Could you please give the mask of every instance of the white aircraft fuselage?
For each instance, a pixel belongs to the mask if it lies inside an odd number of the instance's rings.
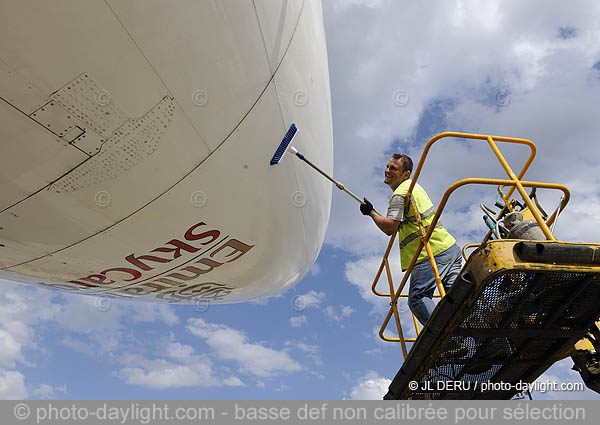
[[[99,1],[60,0],[49,2],[4,0],[0,20],[0,278],[78,293],[122,297],[172,303],[228,303],[257,299],[280,292],[302,279],[317,258],[325,233],[331,204],[331,186],[324,178],[289,154],[275,167],[268,162],[293,121],[300,128],[292,144],[325,171],[332,172],[332,123],[327,58],[321,6],[319,0],[215,0],[166,2],[157,0]]]

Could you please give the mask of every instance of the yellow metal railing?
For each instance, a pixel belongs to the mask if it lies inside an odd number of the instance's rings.
[[[531,213],[548,240],[556,240],[549,228],[569,201],[570,195],[569,189],[562,185],[538,182],[530,182],[521,180],[531,164],[536,154],[535,144],[529,140],[523,139],[453,132],[445,132],[435,136],[426,144],[418,165],[412,177],[412,181],[406,196],[410,201],[410,206],[415,212],[415,218],[421,234],[420,242],[397,290],[394,286],[388,258],[396,236],[397,231],[391,236],[386,250],[372,286],[372,290],[377,296],[390,296],[390,308],[380,329],[379,336],[386,341],[401,342],[404,359],[408,354],[406,342],[415,342],[417,338],[405,338],[397,305],[399,298],[408,297],[408,293],[402,293],[414,266],[423,248],[426,249],[429,261],[432,268],[439,294],[433,296],[444,298],[445,293],[429,242],[431,236],[446,204],[451,194],[460,187],[471,184],[496,185],[505,204],[495,221],[499,221],[506,209],[513,211],[511,199],[512,194],[517,190]],[[423,167],[426,158],[433,143],[443,138],[472,139],[486,141],[494,153],[510,179],[467,178],[456,182],[449,187],[444,194],[439,204],[427,231],[423,225],[420,213],[411,194]],[[545,221],[525,190],[526,187],[562,190],[563,194],[560,204],[549,219]],[[498,148],[496,142],[513,143],[527,145],[530,149],[530,155],[519,173],[515,174]],[[376,287],[384,268],[388,279],[389,289],[388,293],[379,292]],[[392,316],[394,316],[398,337],[389,337],[384,334]],[[463,255],[466,260],[466,248],[484,245],[493,233],[490,229],[481,244],[469,244],[463,248]],[[417,336],[420,334],[419,323],[413,314],[412,319]],[[503,186],[511,187],[505,195],[501,190]]]

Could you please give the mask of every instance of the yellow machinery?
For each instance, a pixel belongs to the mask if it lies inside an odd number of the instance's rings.
[[[409,208],[417,209],[411,195],[432,144],[443,138],[472,139],[487,142],[508,175],[508,179],[469,178],[456,182],[447,189],[428,228],[423,227],[419,212],[415,213],[421,233],[420,244],[398,287],[394,285],[388,259],[396,234],[392,235],[372,286],[374,294],[390,298],[390,308],[379,333],[384,340],[400,342],[405,361],[391,384],[386,399],[507,399],[522,391],[522,383],[531,383],[556,361],[571,355],[587,386],[600,392],[600,331],[596,322],[600,316],[600,244],[585,244],[556,241],[550,228],[569,201],[570,191],[563,185],[521,180],[537,154],[535,146],[530,140],[484,135],[448,132],[435,136],[427,143],[413,176],[407,199],[411,200]],[[468,245],[463,250],[466,263],[447,295],[442,285],[428,241],[451,194],[457,189],[468,184],[495,185],[504,203],[497,217],[486,217],[490,229],[481,243]],[[422,249],[426,249],[436,280],[440,301],[425,327],[421,330],[413,314],[412,320],[417,338],[406,338],[398,305],[399,298],[408,296],[404,289],[415,262]],[[515,175],[497,146],[497,142],[522,144],[530,147],[530,155],[519,173]],[[538,204],[535,192],[537,188],[562,190],[561,203],[549,217]],[[518,223],[522,232],[509,231],[500,224],[520,214]],[[390,292],[380,292],[376,286],[385,269]],[[386,336],[386,330],[393,316],[398,336]],[[511,197],[515,191],[521,196],[523,204]],[[477,247],[467,260],[466,248]],[[413,343],[410,352],[406,343]],[[529,195],[524,188],[532,188]],[[505,195],[502,188],[509,188]]]

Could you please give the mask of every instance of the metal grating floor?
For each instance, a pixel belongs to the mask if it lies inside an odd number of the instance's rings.
[[[531,382],[553,363],[558,353],[571,346],[583,336],[599,315],[600,287],[600,274],[557,271],[512,271],[493,275],[479,286],[470,282],[468,273],[457,280],[434,314],[424,332],[430,327],[431,334],[420,337],[403,366],[394,379],[386,398],[417,399],[507,399],[520,392],[516,384],[520,382]],[[413,391],[414,384],[409,381],[418,382],[418,388]]]

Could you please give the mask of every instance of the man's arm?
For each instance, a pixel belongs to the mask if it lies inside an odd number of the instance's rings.
[[[398,229],[400,221],[395,220],[390,218],[384,217],[379,214],[374,210],[369,213],[374,222],[386,235],[390,236],[395,233]]]
[[[394,232],[398,231],[399,226],[404,217],[404,197],[399,195],[394,195],[390,201],[390,205],[388,209],[387,217],[383,217],[373,209],[373,205],[365,198],[363,203],[360,208],[361,212],[365,215],[369,215],[375,223],[386,235],[391,236]]]

